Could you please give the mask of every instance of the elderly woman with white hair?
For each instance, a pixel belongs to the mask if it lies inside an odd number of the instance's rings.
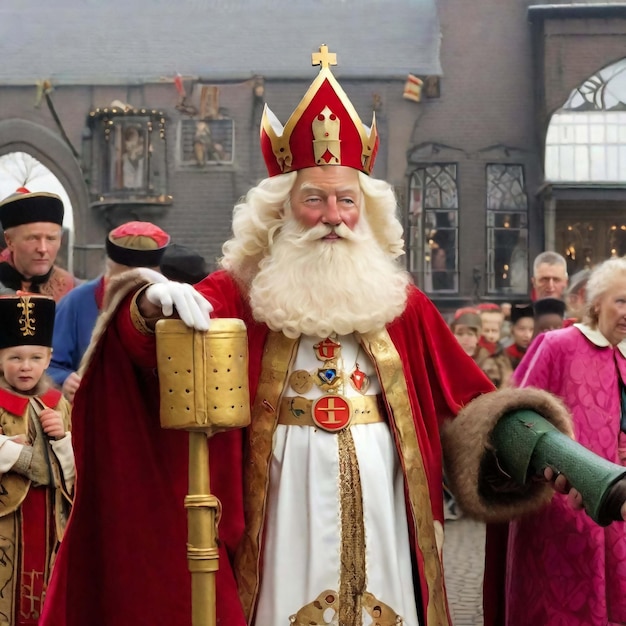
[[[601,626],[626,623],[626,529],[623,524],[613,524],[605,528],[595,525],[584,512],[573,510],[562,495],[556,494],[547,508],[511,524],[506,580],[507,626],[524,626],[528,624],[583,626]],[[626,392],[623,382],[626,378],[626,259],[606,260],[592,271],[586,289],[586,313],[583,322],[543,335],[521,380],[516,381],[520,386],[544,389],[562,398],[572,413],[576,441],[612,462],[626,464]]]

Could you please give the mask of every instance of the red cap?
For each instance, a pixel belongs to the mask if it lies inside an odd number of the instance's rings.
[[[106,241],[107,256],[116,263],[132,267],[155,267],[159,265],[170,240],[170,236],[159,227],[149,222],[133,221],[122,224],[109,232]]]
[[[456,310],[455,314],[453,319],[456,320],[462,315],[469,313],[474,314],[478,314],[479,312],[476,307],[464,307]]]
[[[476,306],[476,309],[481,312],[490,311],[501,312],[501,306],[495,303],[484,302],[486,303],[481,303]]]

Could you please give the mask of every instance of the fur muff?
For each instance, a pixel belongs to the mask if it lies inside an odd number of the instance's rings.
[[[517,483],[500,468],[496,456],[496,452],[491,442],[491,433],[498,422],[505,414],[518,410],[527,409],[537,412],[563,433],[573,438],[573,431],[570,413],[561,400],[546,391],[532,388],[506,388],[479,396],[461,410],[455,418],[446,422],[442,431],[442,440],[446,477],[459,505],[468,516],[487,522],[504,522],[538,509],[549,502],[554,492],[550,485],[541,479],[531,480],[524,485]]]

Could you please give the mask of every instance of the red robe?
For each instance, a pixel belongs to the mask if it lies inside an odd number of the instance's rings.
[[[183,505],[188,483],[188,433],[181,431],[165,430],[160,427],[154,338],[139,334],[131,323],[127,298],[101,338],[76,394],[73,410],[73,435],[77,475],[74,505],[49,586],[40,626],[182,626],[191,624],[191,579],[186,560],[187,516]],[[241,436],[238,431],[217,435],[210,440],[210,466],[212,491],[224,505],[220,529],[220,568],[217,575],[218,626],[245,626],[228,558],[237,542],[243,523],[241,496]]]
[[[153,338],[136,331],[131,323],[127,300],[101,340],[77,394],[74,410],[74,435],[78,478],[73,512],[53,576],[41,626],[190,625],[190,577],[186,569],[185,537],[186,517],[182,504],[186,490],[187,468],[187,433],[160,430]],[[411,288],[405,312],[388,327],[389,336],[398,354],[408,394],[402,394],[409,412],[393,416],[393,426],[401,461],[408,472],[416,461],[403,455],[406,438],[415,438],[426,481],[420,487],[427,495],[430,511],[418,511],[410,497],[416,486],[407,483],[407,511],[418,570],[422,626],[449,623],[442,574],[434,542],[427,551],[416,531],[419,526],[427,535],[433,520],[443,522],[440,425],[478,394],[493,390],[491,383],[459,345],[433,304],[417,289]],[[218,578],[218,625],[243,626],[245,622],[236,596],[230,559],[236,547],[253,558],[237,559],[240,598],[250,612],[256,599],[254,584],[262,573],[262,530],[256,550],[248,550],[249,537],[244,535],[244,507],[248,516],[255,516],[254,504],[265,500],[264,493],[242,487],[250,477],[242,474],[242,432],[229,432],[210,439],[212,492],[222,501],[223,513],[219,528],[221,551]],[[242,318],[248,327],[251,400],[254,404],[268,328],[253,321],[248,304],[229,275],[220,270],[195,287],[214,304],[214,317]],[[394,407],[393,393],[387,393],[387,407]],[[272,446],[266,437],[261,446]],[[246,460],[246,472],[252,472]]]

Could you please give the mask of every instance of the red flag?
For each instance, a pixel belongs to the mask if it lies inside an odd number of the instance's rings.
[[[185,97],[186,95],[185,88],[184,88],[182,76],[179,74],[177,74],[174,79],[174,84],[177,90],[177,91],[181,97]]]
[[[410,100],[417,102],[421,102],[421,94],[423,82],[419,77],[409,74],[404,88],[403,97]]]

